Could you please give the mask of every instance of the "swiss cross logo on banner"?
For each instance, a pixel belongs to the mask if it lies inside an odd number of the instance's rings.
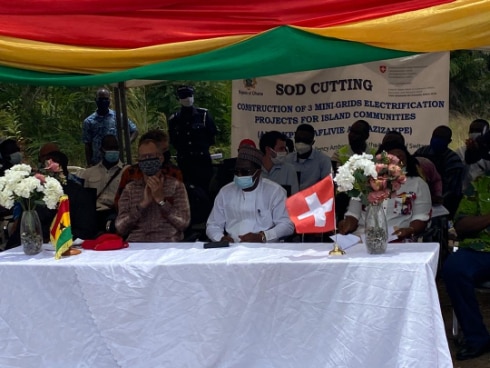
[[[286,200],[286,205],[291,221],[294,223],[297,233],[321,233],[331,231],[335,229],[334,185],[331,174],[316,184],[297,193]]]

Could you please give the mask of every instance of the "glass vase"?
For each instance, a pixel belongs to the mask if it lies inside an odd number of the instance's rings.
[[[41,223],[38,215],[35,210],[25,210],[22,214],[20,225],[20,239],[23,250],[26,255],[34,255],[40,253],[42,249],[43,239]]]
[[[388,231],[386,216],[382,204],[372,204],[367,207],[365,222],[365,241],[368,253],[371,254],[381,254],[385,253],[387,247]]]

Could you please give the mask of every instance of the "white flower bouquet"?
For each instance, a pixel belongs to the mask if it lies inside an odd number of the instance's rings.
[[[4,176],[0,178],[0,205],[8,209],[12,208],[15,202],[19,202],[22,206],[24,210],[33,210],[37,204],[45,205],[50,209],[56,209],[60,197],[64,194],[63,189],[59,181],[53,177],[44,175],[39,173],[34,173],[29,165],[23,164],[19,164],[6,171]]]
[[[347,162],[339,168],[336,176],[334,180],[337,183],[339,192],[345,192],[351,197],[360,199],[364,205],[370,204],[379,203],[388,198],[395,193],[406,180],[406,177],[397,157],[383,151],[374,157],[369,154],[356,155],[351,156]]]

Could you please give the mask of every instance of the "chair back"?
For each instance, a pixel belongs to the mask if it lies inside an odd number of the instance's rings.
[[[70,203],[70,215],[72,232],[74,239],[78,238],[83,239],[94,239],[98,233],[97,222],[96,202],[97,192],[96,188],[85,188],[75,183],[69,181],[64,190],[66,195],[68,195]]]

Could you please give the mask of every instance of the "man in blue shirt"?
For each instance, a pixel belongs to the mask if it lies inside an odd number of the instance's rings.
[[[311,186],[327,176],[331,173],[331,159],[322,152],[313,148],[315,133],[313,126],[306,124],[300,124],[296,130],[294,139],[296,151],[287,155],[284,162],[290,163],[294,165],[298,174],[299,186],[300,191]]]
[[[92,166],[98,163],[102,160],[101,149],[100,150],[103,137],[107,135],[111,135],[118,136],[115,110],[109,109],[110,103],[110,93],[106,88],[101,88],[97,91],[95,101],[97,106],[97,110],[84,120],[82,128],[82,138],[85,145],[85,152],[87,164],[88,166]],[[133,142],[136,138],[138,134],[137,128],[134,122],[128,119],[129,130],[130,134],[130,141]]]

